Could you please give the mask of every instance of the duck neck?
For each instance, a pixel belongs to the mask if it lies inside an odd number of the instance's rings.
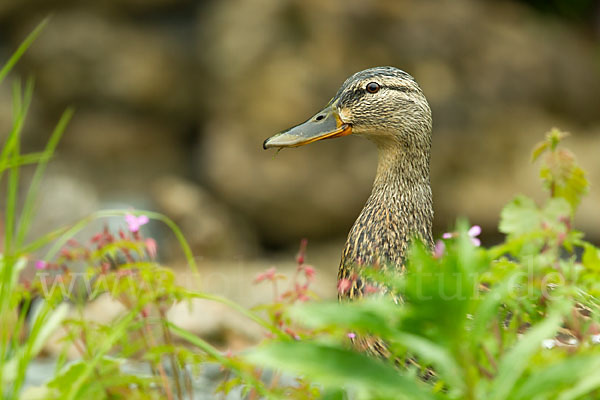
[[[377,171],[371,194],[350,232],[342,260],[342,264],[368,265],[392,265],[396,268],[401,268],[409,242],[415,236],[428,245],[432,245],[432,229],[433,211],[429,169],[429,145],[422,149],[410,148],[399,143],[378,143],[379,157]]]

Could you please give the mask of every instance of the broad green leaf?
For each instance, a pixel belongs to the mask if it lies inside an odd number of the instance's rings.
[[[249,351],[244,358],[251,362],[262,366],[304,375],[321,383],[328,388],[347,388],[363,394],[383,394],[395,399],[434,399],[433,395],[429,393],[428,387],[402,375],[396,368],[379,360],[342,348],[309,342],[274,342]]]
[[[310,303],[302,304],[292,307],[289,312],[292,319],[314,329],[321,329],[332,327],[354,331],[375,333],[389,336],[393,330],[393,326],[398,324],[399,315],[404,309],[391,301],[391,300],[383,298],[371,298],[360,301],[349,303],[339,303],[335,302],[323,303]]]
[[[503,233],[510,235],[518,235],[530,232],[535,229],[540,225],[541,221],[537,206],[533,200],[520,194],[505,206],[501,213],[500,219],[499,230]]]
[[[553,198],[548,201],[546,205],[542,210],[542,214],[546,222],[550,224],[554,222],[558,222],[560,218],[569,217],[570,215],[571,209],[568,201],[563,198]]]

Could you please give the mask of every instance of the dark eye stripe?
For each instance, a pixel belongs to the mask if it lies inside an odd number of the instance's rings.
[[[399,91],[405,93],[415,93],[418,91],[415,89],[407,86],[399,85],[380,85],[379,91],[381,89],[386,89]],[[371,93],[369,92],[363,88],[357,88],[352,91],[356,94]]]
[[[386,88],[391,90],[395,90],[406,93],[414,93],[418,91],[414,89],[406,86],[382,86],[382,88]]]
[[[343,92],[336,95],[336,99],[339,95],[341,97],[342,101],[346,101],[351,99],[355,99],[366,95],[370,96],[374,94],[368,92],[363,85],[363,87],[357,87],[349,91]],[[415,93],[419,91],[417,89],[402,85],[381,85],[379,91],[382,89],[396,90],[405,93]]]

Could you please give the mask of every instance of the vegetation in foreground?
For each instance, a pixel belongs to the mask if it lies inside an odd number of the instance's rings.
[[[21,133],[33,92],[32,79],[23,86],[18,80],[13,83],[13,125],[0,153],[0,174],[5,192],[3,216],[4,242],[0,265],[0,390],[4,399],[176,399],[193,398],[196,379],[209,364],[222,366],[221,382],[216,390],[224,395],[235,389],[247,398],[343,399],[350,395],[358,399],[592,399],[600,396],[600,335],[599,316],[600,249],[583,240],[583,234],[573,228],[573,217],[587,186],[585,175],[570,152],[560,146],[565,134],[553,129],[534,151],[533,160],[541,163],[540,176],[549,196],[541,206],[520,194],[501,211],[499,229],[506,234],[505,242],[488,249],[477,246],[477,229],[462,221],[438,243],[433,254],[417,242],[411,247],[405,276],[385,275],[375,267],[366,272],[374,294],[365,300],[343,304],[315,301],[309,285],[315,278],[313,268],[305,264],[305,242],[300,249],[297,273],[282,291],[283,276],[269,269],[255,279],[274,285],[274,301],[250,311],[226,299],[177,286],[172,271],[156,262],[157,242],[143,235],[143,225],[151,218],[167,224],[179,240],[193,273],[197,274],[194,259],[179,229],[166,217],[152,212],[113,210],[100,211],[80,222],[28,240],[40,180],[73,111],[65,111],[43,152],[20,154]],[[264,343],[241,354],[223,353],[204,340],[170,322],[165,315],[174,304],[200,298],[225,303],[265,329]],[[57,360],[53,378],[41,387],[24,387],[27,369],[54,330],[64,330],[64,355]],[[83,312],[84,304],[106,295],[124,305],[124,312],[108,324],[87,320]],[[377,360],[353,351],[350,338],[360,335],[374,335],[384,340],[394,356],[390,361]],[[91,220],[122,216],[122,229],[105,229],[82,243],[72,238]],[[34,31],[0,71],[0,83],[41,30],[44,24]],[[20,180],[21,168],[35,168],[33,178],[25,188]],[[38,270],[34,280],[27,281],[20,275],[28,263]],[[76,347],[81,358],[67,363],[66,348]],[[123,366],[133,363],[146,366],[146,373],[132,373]],[[378,291],[393,292],[405,303],[399,306]],[[40,259],[32,257],[44,248],[47,254]],[[427,383],[421,378],[427,373],[434,374]]]

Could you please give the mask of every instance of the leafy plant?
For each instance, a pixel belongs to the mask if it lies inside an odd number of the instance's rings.
[[[414,243],[407,260],[405,275],[383,274],[373,269],[365,270],[365,277],[387,287],[403,298],[405,304],[398,306],[388,297],[380,295],[348,304],[328,303],[311,303],[292,307],[287,313],[290,319],[317,332],[313,338],[302,341],[271,342],[250,351],[246,357],[251,362],[308,377],[334,393],[353,392],[356,398],[491,399],[598,398],[600,383],[596,368],[600,365],[598,284],[599,280],[599,248],[583,240],[583,234],[573,228],[573,214],[587,188],[585,173],[576,163],[574,156],[559,145],[566,135],[554,129],[534,152],[534,160],[543,158],[540,174],[550,196],[541,207],[527,196],[519,195],[505,207],[501,215],[500,230],[507,235],[505,242],[489,249],[478,247],[465,221],[459,222],[457,232],[444,235],[447,239],[439,242],[433,255],[421,243]],[[393,355],[390,360],[376,360],[354,351],[347,336],[375,336],[383,340]],[[427,383],[422,379],[434,373]],[[582,249],[584,254],[580,260],[577,255]]]
[[[8,399],[17,397],[24,382],[27,367],[30,362],[39,352],[52,331],[58,327],[66,313],[66,307],[48,303],[43,304],[29,321],[28,339],[23,341],[26,315],[31,311],[31,296],[24,284],[19,282],[19,276],[27,263],[28,248],[24,244],[33,215],[33,200],[36,195],[41,177],[72,114],[70,109],[64,112],[52,134],[45,149],[39,153],[21,154],[21,137],[27,113],[32,100],[33,88],[33,79],[28,79],[24,88],[19,80],[13,82],[13,124],[0,153],[0,179],[5,181],[5,194],[3,217],[3,249],[0,255],[0,340],[0,390],[2,397]],[[44,20],[25,40],[0,71],[0,83],[2,83],[10,71],[47,24]],[[36,165],[35,173],[27,189],[24,203],[18,212],[18,205],[20,171],[23,166]]]

